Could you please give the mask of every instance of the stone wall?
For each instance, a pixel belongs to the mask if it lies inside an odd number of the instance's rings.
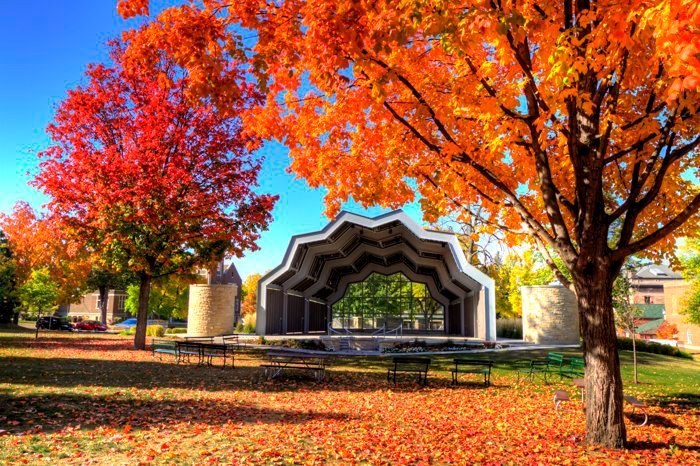
[[[189,292],[188,319],[187,336],[216,336],[234,333],[234,315],[235,301],[238,287],[234,285],[190,285]]]
[[[575,295],[569,289],[559,285],[550,285],[546,286],[529,286],[521,287],[522,300],[523,340],[540,344],[577,344],[579,340],[579,325],[577,304]]]

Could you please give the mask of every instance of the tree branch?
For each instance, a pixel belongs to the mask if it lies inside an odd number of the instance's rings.
[[[697,194],[693,200],[675,217],[665,225],[647,236],[614,251],[613,252],[613,260],[621,260],[626,257],[646,249],[650,247],[670,234],[681,226],[691,217],[700,211],[700,194]]]

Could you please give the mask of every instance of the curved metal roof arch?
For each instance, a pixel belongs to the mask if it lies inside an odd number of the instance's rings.
[[[415,282],[422,276],[434,281],[430,288],[432,293],[439,293],[434,297],[445,304],[485,290],[486,333],[495,339],[495,304],[494,281],[469,263],[464,254],[454,233],[425,230],[402,210],[398,210],[372,218],[344,211],[320,231],[292,236],[281,264],[263,276],[259,281],[258,302],[258,314],[266,312],[266,289],[271,288],[331,303],[343,295],[345,287],[352,281],[359,281],[368,275],[367,266],[380,273],[391,270],[401,271]],[[361,260],[362,255],[371,255],[370,260]]]

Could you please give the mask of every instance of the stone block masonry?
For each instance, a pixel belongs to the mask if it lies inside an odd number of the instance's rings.
[[[567,288],[560,285],[549,285],[547,286],[529,286],[521,287],[522,297],[523,329],[523,337],[525,341],[541,344],[579,344],[579,322],[576,295]]]
[[[234,313],[237,285],[217,285],[200,284],[190,285],[189,294],[187,336],[214,336],[230,334],[234,332]]]

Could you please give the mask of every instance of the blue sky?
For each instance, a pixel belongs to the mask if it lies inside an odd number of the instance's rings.
[[[66,91],[80,83],[87,64],[106,60],[106,41],[135,24],[134,20],[124,21],[116,13],[116,0],[49,0],[28,2],[5,0],[0,11],[0,161],[0,212],[9,212],[16,201],[25,200],[38,209],[47,200],[27,183],[35,166],[35,153],[47,146],[49,140],[44,130],[51,120],[55,107],[66,96]],[[323,191],[310,189],[303,180],[297,180],[285,171],[289,161],[286,149],[278,144],[268,144],[260,151],[266,157],[260,177],[261,190],[281,195],[273,213],[274,221],[259,242],[260,250],[234,261],[242,276],[257,272],[263,273],[281,261],[290,237],[295,234],[318,230],[329,221],[323,215]],[[377,208],[366,210],[352,203],[345,206],[346,210],[372,216],[387,211]],[[416,220],[421,221],[420,209],[416,203],[403,209]],[[155,1],[155,11],[161,2]]]

